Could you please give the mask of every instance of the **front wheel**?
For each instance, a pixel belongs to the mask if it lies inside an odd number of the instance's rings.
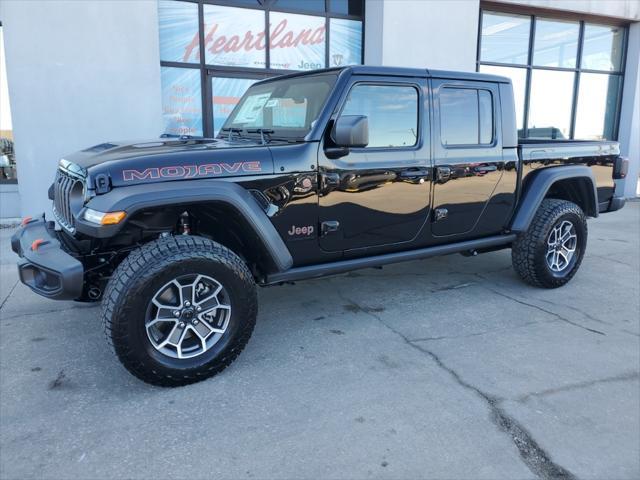
[[[567,283],[575,274],[580,266],[585,252],[587,239],[587,226],[585,214],[576,204],[568,201],[556,199],[545,199],[541,204],[527,231],[519,235],[512,247],[512,262],[515,270],[524,281],[535,286],[547,288],[557,288]]]
[[[122,364],[134,375],[146,382],[162,386],[179,386],[196,382],[216,374],[228,366],[244,348],[254,328],[257,312],[257,291],[251,272],[240,258],[227,248],[205,238],[192,236],[174,236],[151,242],[131,253],[116,269],[105,291],[102,309],[102,317],[106,336]]]

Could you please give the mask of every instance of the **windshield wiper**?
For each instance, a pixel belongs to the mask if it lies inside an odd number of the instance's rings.
[[[263,145],[267,143],[271,140],[271,136],[274,132],[274,130],[270,129],[262,128],[259,128],[255,129],[250,129],[252,130],[247,129],[247,133],[258,133],[260,134],[261,142]],[[265,139],[265,134],[269,138]]]
[[[243,130],[242,128],[238,128],[228,127],[226,128],[222,128],[221,131],[224,132],[228,132],[228,136],[227,140],[230,142],[232,139],[232,135],[236,132],[240,138]]]

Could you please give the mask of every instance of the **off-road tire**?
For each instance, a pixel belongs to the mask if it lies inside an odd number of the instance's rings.
[[[544,199],[539,207],[527,231],[518,235],[512,246],[512,263],[515,270],[525,282],[536,287],[551,288],[557,288],[567,283],[575,274],[579,268],[585,252],[587,240],[587,227],[586,216],[579,206],[569,201],[557,199]],[[574,225],[577,236],[577,247],[571,262],[563,272],[555,272],[551,270],[546,260],[547,248],[547,240],[553,227],[565,220],[569,220]]]
[[[169,387],[186,385],[206,379],[222,371],[235,360],[247,343],[254,329],[257,313],[257,293],[252,274],[246,265],[237,255],[227,248],[203,237],[182,235],[163,238],[146,244],[130,253],[115,270],[104,293],[101,314],[105,335],[114,352],[127,370],[143,381],[155,385]],[[156,290],[174,276],[185,273],[195,273],[213,275],[228,292],[233,307],[227,330],[211,349],[200,356],[188,359],[176,359],[165,357],[152,346],[145,329],[145,313]]]

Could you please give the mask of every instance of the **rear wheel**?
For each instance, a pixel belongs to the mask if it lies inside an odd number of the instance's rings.
[[[512,261],[514,268],[521,278],[528,283],[535,286],[549,288],[555,288],[566,284],[576,273],[582,261],[585,252],[587,237],[587,229],[586,218],[582,210],[575,204],[568,201],[556,199],[545,199],[541,204],[528,230],[518,236],[512,247]]]
[[[131,253],[117,268],[105,291],[102,309],[102,317],[106,335],[120,361],[134,375],[146,382],[163,386],[179,386],[202,380],[218,373],[231,363],[245,346],[253,330],[257,313],[257,299],[256,288],[250,271],[238,256],[223,246],[202,237],[186,236],[174,236],[152,242]]]

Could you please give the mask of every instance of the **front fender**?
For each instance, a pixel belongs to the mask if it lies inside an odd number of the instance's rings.
[[[78,232],[94,238],[111,238],[119,232],[130,218],[140,211],[151,208],[212,203],[223,203],[233,208],[234,212],[246,222],[262,245],[278,271],[285,271],[293,265],[293,258],[265,212],[251,193],[237,184],[225,181],[199,179],[201,180],[182,181],[137,185],[116,188],[106,194],[94,197],[77,216],[76,227]],[[83,217],[86,207],[103,212],[125,211],[128,215],[122,224],[99,226],[87,221]]]
[[[545,168],[529,174],[528,183],[524,190],[510,228],[514,232],[523,232],[527,230],[538,208],[553,184],[561,180],[576,179],[583,179],[590,185],[586,190],[586,198],[581,206],[587,215],[594,217],[598,216],[598,210],[596,182],[592,169],[583,165],[569,165],[564,166]]]

